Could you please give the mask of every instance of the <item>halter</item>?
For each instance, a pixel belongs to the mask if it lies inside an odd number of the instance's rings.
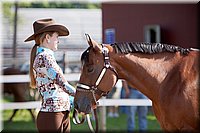
[[[97,103],[97,101],[95,95],[96,94],[100,96],[106,96],[109,92],[109,91],[107,92],[100,90],[99,87],[98,87],[105,74],[107,69],[109,69],[114,72],[117,77],[118,80],[118,75],[116,71],[112,65],[110,64],[109,55],[109,51],[107,47],[105,47],[102,43],[101,47],[102,45],[102,52],[104,59],[104,66],[101,72],[94,85],[90,86],[80,83],[77,84],[77,90],[87,92],[91,92],[93,96],[93,98],[95,102],[96,105]]]

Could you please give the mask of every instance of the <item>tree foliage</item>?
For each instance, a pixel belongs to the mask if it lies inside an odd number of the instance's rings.
[[[19,2],[19,8],[76,8],[93,9],[97,9],[101,8],[101,5],[97,3],[93,3],[79,2],[73,2],[57,1],[58,2],[51,1],[47,2],[49,1],[43,1],[39,2],[39,1],[28,2],[22,1],[24,2]],[[3,2],[3,8],[4,6],[7,7],[12,7],[13,4],[14,6],[14,3],[12,2]]]
[[[73,2],[57,1],[40,1],[42,2],[36,1],[28,2],[22,1],[18,1],[18,8],[69,8],[67,9],[71,8],[88,9],[97,9],[101,8],[101,4],[95,3],[78,2]],[[14,2],[4,1],[3,3],[2,1],[2,6],[3,14],[4,18],[8,19],[10,23],[14,22],[14,12],[15,4]]]

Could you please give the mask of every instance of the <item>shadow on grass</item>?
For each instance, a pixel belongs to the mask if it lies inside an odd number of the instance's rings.
[[[37,131],[35,125],[36,124],[32,121],[15,121],[11,122],[5,121],[3,123],[3,129],[2,133],[19,133],[17,132],[24,133],[34,132],[36,133]]]
[[[32,121],[15,121],[11,122],[5,121],[3,123],[3,129],[1,133],[37,133],[37,129],[35,123]],[[86,122],[85,123],[81,125],[77,125],[73,124],[72,120],[71,122],[71,131],[72,133],[75,132],[87,132],[89,133],[90,131],[88,126]]]
[[[24,110],[25,111],[19,111],[16,116],[12,122],[9,122],[7,121],[12,112],[13,111],[4,111],[3,114],[4,121],[3,122],[3,129],[2,133],[37,133],[36,125],[35,124],[32,120],[30,115],[28,111]],[[113,118],[107,117],[106,120],[106,128],[107,128],[106,132],[118,132],[123,133],[121,132],[126,132],[127,126],[127,115],[125,114],[119,114],[121,115],[117,118]],[[160,127],[154,115],[150,114],[149,114],[147,118],[148,120],[148,132],[161,132]],[[91,132],[86,121],[84,124],[80,125],[75,125],[72,121],[72,117],[71,120],[71,131],[72,133],[79,132]],[[136,116],[136,133],[138,130],[138,119]],[[95,122],[91,119],[93,126],[94,127]],[[100,121],[100,115],[99,118],[99,123]]]

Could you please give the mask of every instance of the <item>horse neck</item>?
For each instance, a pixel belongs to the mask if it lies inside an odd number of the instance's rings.
[[[122,79],[126,80],[131,86],[137,89],[147,96],[149,99],[153,100],[159,96],[159,90],[160,86],[170,70],[176,65],[178,61],[178,60],[177,56],[176,58],[174,57],[180,54],[170,53],[162,53],[158,54],[154,54],[152,55],[146,54],[115,54],[111,59],[111,63],[118,73],[119,78]]]

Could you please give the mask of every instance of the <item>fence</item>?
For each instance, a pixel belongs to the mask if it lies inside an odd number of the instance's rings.
[[[97,105],[103,107],[108,106],[152,106],[152,104],[151,100],[146,99],[107,99],[103,98],[99,100],[99,105]],[[20,102],[2,103],[0,110],[16,109],[39,109],[41,105],[40,101],[31,101],[27,102]],[[1,75],[0,78],[0,83],[16,83],[25,82],[29,82],[29,76],[27,75]],[[101,108],[101,116],[100,129],[104,131],[106,130],[105,124],[106,122],[106,110],[105,108]],[[78,81],[80,76],[80,74],[78,73],[75,73],[71,74],[66,74],[65,77],[67,81]]]
[[[147,100],[141,99],[143,100],[137,99],[100,99],[99,101],[99,105],[97,106],[151,106],[152,104],[153,103],[149,100]],[[15,102],[7,103],[3,103],[3,108],[1,108],[1,110],[18,109],[39,109],[40,107],[41,102],[39,101],[31,101],[27,102]]]
[[[148,100],[142,99],[100,99],[99,102],[99,106],[152,106],[152,102],[151,101],[147,99]],[[1,108],[1,110],[12,109],[27,109],[40,108],[40,102],[38,101],[32,101],[28,102],[17,102],[7,103],[3,103],[3,108]],[[29,82],[29,75],[1,75],[0,78],[0,83],[16,83],[25,82]],[[69,74],[65,74],[65,77],[67,81],[78,81],[80,76],[80,74],[78,73],[73,73]]]

